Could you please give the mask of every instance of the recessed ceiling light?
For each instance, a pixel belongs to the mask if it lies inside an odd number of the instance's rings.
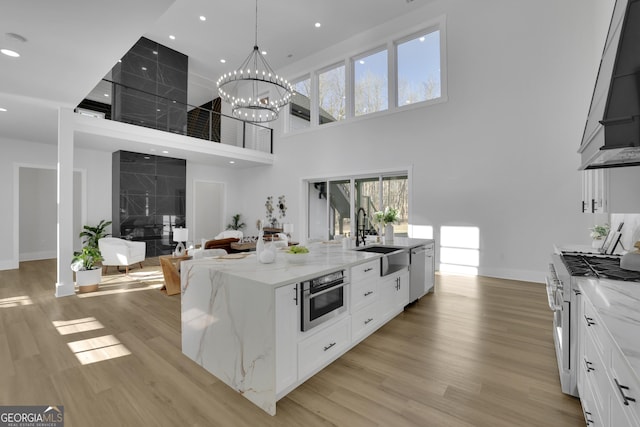
[[[176,39],[175,35],[169,35],[169,37],[171,40],[175,40]]]
[[[157,109],[157,112],[160,112],[161,110],[162,109]]]
[[[221,64],[222,63],[226,63],[226,60],[224,59],[220,59]]]
[[[320,28],[321,27],[321,23],[320,22],[316,22],[315,25],[316,28]]]
[[[151,52],[155,55],[158,55],[158,52],[154,50],[154,51]]]
[[[162,153],[167,154],[170,152],[166,150],[163,150]]]
[[[14,50],[3,48],[4,49],[0,49],[0,52],[5,55],[10,57],[14,57],[15,58],[20,57],[20,54]]]
[[[235,164],[235,161],[232,160],[228,162],[231,164]]]
[[[263,54],[261,55],[267,55],[267,52],[263,50],[261,53]]]
[[[0,112],[7,112],[7,109],[2,107],[0,107]]]
[[[119,59],[118,62],[121,63],[122,63],[122,59]]]
[[[105,97],[109,97],[110,95],[106,93],[104,95]]]
[[[143,71],[147,71],[147,67],[143,67],[145,66],[141,67],[141,68]]]
[[[207,18],[204,16],[202,15],[198,18],[202,21],[206,21]]]

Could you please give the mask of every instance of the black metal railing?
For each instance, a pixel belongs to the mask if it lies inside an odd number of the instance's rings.
[[[218,99],[205,105],[211,105],[211,109],[191,105],[166,97],[108,80],[104,79],[101,81],[111,85],[111,105],[87,100],[78,105],[76,111],[86,113],[95,112],[97,116],[107,119],[188,136],[207,141],[240,147],[273,154],[273,132],[271,128],[262,125],[246,122],[213,110]]]

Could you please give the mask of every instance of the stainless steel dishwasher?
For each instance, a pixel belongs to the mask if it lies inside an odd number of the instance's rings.
[[[414,302],[428,292],[433,291],[434,281],[434,246],[432,242],[430,244],[419,246],[411,249],[410,254],[410,302]]]

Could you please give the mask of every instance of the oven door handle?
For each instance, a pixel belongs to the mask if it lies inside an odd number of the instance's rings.
[[[558,311],[562,308],[556,304],[555,299],[556,288],[550,283],[549,277],[545,278],[548,301],[549,308],[553,311]]]
[[[316,297],[343,287],[347,285],[348,284],[344,282],[340,284],[323,290],[315,293],[310,293],[309,289],[304,292],[308,292],[308,296],[306,298],[310,300]]]

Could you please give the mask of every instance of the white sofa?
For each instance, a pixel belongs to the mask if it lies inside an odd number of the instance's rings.
[[[142,263],[145,259],[146,249],[146,242],[130,241],[118,238],[110,237],[99,239],[98,243],[99,249],[103,258],[102,264],[103,268],[103,273],[106,273],[108,266],[125,266],[125,274],[128,274],[128,270],[130,265],[138,263],[142,269]]]

